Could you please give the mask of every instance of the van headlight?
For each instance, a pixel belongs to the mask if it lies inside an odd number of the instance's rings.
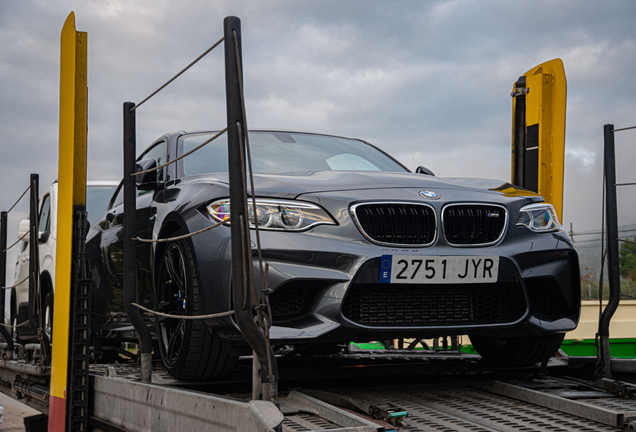
[[[257,222],[259,229],[290,231],[302,231],[318,225],[326,224],[335,225],[333,218],[323,209],[315,204],[300,201],[260,198],[256,198],[256,210],[254,211],[252,200],[248,198],[248,212],[250,225],[252,229]],[[206,208],[209,215],[217,221],[230,221],[230,199],[222,199],[209,204]]]
[[[561,226],[558,220],[558,217],[554,208],[551,204],[545,203],[538,203],[524,206],[520,210],[516,225],[519,226],[524,226],[535,232],[541,233],[557,231],[561,230]]]

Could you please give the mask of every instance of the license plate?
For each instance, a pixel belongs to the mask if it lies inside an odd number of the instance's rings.
[[[380,283],[439,284],[486,283],[497,282],[499,260],[499,256],[419,256],[397,255],[383,255],[381,259],[380,272]]]

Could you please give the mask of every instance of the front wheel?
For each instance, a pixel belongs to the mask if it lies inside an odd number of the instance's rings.
[[[515,337],[505,338],[474,335],[469,336],[474,348],[484,359],[503,366],[519,366],[528,365],[540,362],[549,358],[554,355],[561,345],[564,338],[564,333],[543,336],[527,337]]]
[[[227,345],[214,335],[202,320],[188,320],[172,317],[158,317],[156,322],[160,355],[166,368],[171,375],[179,379],[204,379],[220,377],[229,374],[232,370],[237,358],[229,353]],[[201,315],[203,311],[200,288],[190,242],[186,239],[167,242],[159,267],[156,289],[157,311],[175,316],[190,316]],[[182,231],[175,231],[172,236],[182,235]]]

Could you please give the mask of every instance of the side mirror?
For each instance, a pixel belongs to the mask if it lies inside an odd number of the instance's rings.
[[[18,239],[29,243],[29,239],[30,223],[29,219],[25,219],[20,221],[17,234]]]
[[[418,166],[416,170],[416,173],[424,174],[426,175],[435,176],[435,174],[429,169],[423,166]]]
[[[136,180],[137,189],[142,190],[158,190],[164,187],[162,182],[157,182],[157,171],[151,171],[146,173],[135,176]],[[136,163],[136,172],[141,172],[149,170],[157,167],[157,164],[155,160],[151,158],[146,158],[141,160]]]

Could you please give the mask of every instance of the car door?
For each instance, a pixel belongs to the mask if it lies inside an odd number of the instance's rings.
[[[125,309],[123,298],[123,214],[125,210],[123,203],[123,188],[121,183],[101,226],[102,232],[101,238],[102,256],[105,260],[104,266],[106,271],[110,292],[104,294],[108,296],[111,312],[123,313]],[[151,247],[150,243],[137,242],[137,265],[139,301],[150,307],[152,298]],[[154,196],[157,192],[141,190],[137,192],[136,209],[136,235],[140,238],[150,238],[154,225],[156,210]],[[167,141],[163,140],[156,143],[137,159],[151,158],[157,161],[157,165],[165,163],[167,155]],[[157,183],[164,182],[164,172],[161,168],[157,173]]]

